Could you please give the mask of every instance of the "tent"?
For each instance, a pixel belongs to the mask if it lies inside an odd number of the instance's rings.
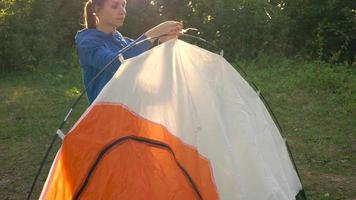
[[[278,128],[259,95],[223,57],[180,40],[172,40],[156,47],[136,57],[124,61],[121,66],[96,99],[64,138],[63,143],[56,156],[39,199],[190,199],[288,200],[295,199],[302,188],[298,175],[289,156],[287,148]]]

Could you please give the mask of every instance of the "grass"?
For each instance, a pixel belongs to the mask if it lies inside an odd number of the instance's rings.
[[[68,66],[64,63],[58,63],[49,69],[41,69],[34,72],[15,72],[8,74],[0,74],[0,81],[1,88],[0,99],[0,158],[1,162],[0,177],[0,195],[1,199],[24,199],[39,166],[39,164],[46,150],[53,135],[69,109],[70,105],[79,94],[79,89],[83,87],[79,67]],[[37,198],[46,178],[51,162],[48,161],[37,185],[35,195]],[[70,126],[74,122],[85,108],[87,103],[85,98],[79,106],[68,123]],[[60,144],[58,142],[50,156],[49,160],[53,160],[54,155]]]
[[[307,62],[263,57],[253,61],[241,61],[237,62],[248,74],[247,79],[255,82],[265,96],[281,125],[283,130],[283,136],[288,139],[306,191],[309,199],[356,199],[356,131],[356,101],[355,94],[356,70],[343,66],[333,66],[319,62]],[[0,75],[0,159],[1,163],[0,176],[0,199],[24,199],[41,160],[53,135],[66,114],[70,105],[79,94],[82,89],[82,82],[80,68],[75,64],[68,64],[64,62],[57,62],[49,67],[37,69],[33,72],[14,72]],[[87,105],[86,99],[83,99],[68,123],[67,129],[76,121]],[[34,197],[38,197],[52,161],[48,161],[45,167],[36,188]],[[58,141],[48,160],[53,160],[54,155],[60,144]]]
[[[333,66],[320,62],[307,62],[284,59],[272,59],[267,57],[247,62],[238,62],[248,75],[247,79],[254,82],[259,88],[269,103],[283,129],[283,136],[287,138],[289,142],[306,191],[309,199],[356,199],[356,106],[356,70],[343,66]]]

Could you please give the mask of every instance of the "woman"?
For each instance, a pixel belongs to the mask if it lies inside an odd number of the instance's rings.
[[[116,29],[124,24],[126,13],[126,0],[90,0],[85,4],[84,11],[84,17],[85,29],[78,31],[78,32],[75,38],[78,51],[80,64],[82,68],[85,87],[87,87],[90,82],[104,66],[112,60],[118,53],[121,49],[133,42],[133,40],[122,36]],[[174,21],[167,21],[156,26],[142,35],[138,40],[155,37],[166,34],[168,35],[159,39],[160,42],[164,42],[177,37],[183,29],[182,23]],[[88,87],[87,94],[90,104],[92,103],[108,81],[110,80],[120,65],[120,62],[117,58],[96,80],[92,85]],[[131,48],[122,55],[126,59],[136,56],[149,49],[152,46],[153,40],[148,40],[138,45]]]

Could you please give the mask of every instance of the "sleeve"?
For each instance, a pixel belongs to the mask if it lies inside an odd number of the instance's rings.
[[[107,48],[101,43],[99,41],[91,40],[84,40],[78,49],[80,55],[83,61],[84,62],[89,65],[96,69],[100,70],[113,59],[115,60],[107,67],[106,71],[108,72],[115,73],[121,63],[118,58],[114,59],[117,55],[118,52],[114,52]]]
[[[142,42],[126,51],[123,55],[125,59],[131,58],[136,56],[148,50],[152,47],[152,43],[148,40],[144,41],[142,40],[148,39],[147,38],[144,34],[137,39],[137,42],[143,41],[144,42]],[[124,39],[125,39],[128,44],[129,45],[133,45],[131,44],[135,41],[133,40],[125,37]]]

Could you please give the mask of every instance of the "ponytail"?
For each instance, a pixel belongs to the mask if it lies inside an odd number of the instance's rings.
[[[102,8],[102,7],[106,1],[107,0],[87,0],[86,4],[85,2],[83,13],[84,23],[85,28],[96,28],[97,17],[95,12],[95,8]]]
[[[83,14],[84,20],[84,24],[85,28],[96,28],[96,18],[94,10],[94,6],[92,0],[88,0],[85,4]]]

